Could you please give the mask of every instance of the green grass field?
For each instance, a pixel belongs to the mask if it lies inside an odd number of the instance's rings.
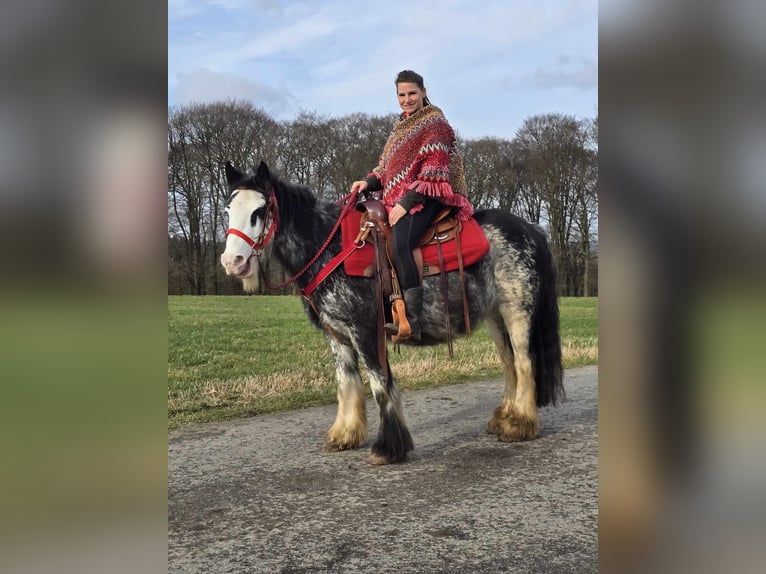
[[[170,296],[168,300],[168,414],[170,427],[196,422],[201,422],[329,403],[335,400],[334,365],[323,333],[311,326],[305,315],[300,297],[278,296],[239,297],[235,296]],[[471,337],[457,340],[454,344],[455,357],[450,361],[446,345],[419,349],[402,347],[401,354],[390,353],[392,368],[401,388],[410,389],[501,377],[501,368],[494,345],[482,325]],[[598,307],[596,298],[561,298],[560,305],[563,356],[565,368],[598,363]]]

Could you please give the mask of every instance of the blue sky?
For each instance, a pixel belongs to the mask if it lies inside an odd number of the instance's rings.
[[[399,112],[393,81],[400,69],[412,69],[423,75],[430,100],[443,109],[454,128],[465,138],[498,137],[511,139],[526,117],[547,113],[565,113],[581,119],[596,117],[598,101],[598,9],[596,0],[375,0],[169,0],[168,69],[168,104],[172,105],[237,98],[250,101],[277,119],[288,120],[301,110],[337,117],[357,112],[381,115]]]

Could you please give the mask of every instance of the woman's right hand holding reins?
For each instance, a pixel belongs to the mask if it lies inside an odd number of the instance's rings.
[[[355,193],[364,192],[368,186],[368,182],[365,180],[359,180],[352,183],[350,190],[351,193]]]

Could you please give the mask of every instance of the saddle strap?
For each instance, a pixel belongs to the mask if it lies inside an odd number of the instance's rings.
[[[455,238],[457,251],[459,272],[462,293],[463,303],[465,330],[467,336],[471,336],[471,330],[465,281],[461,239],[461,231],[462,225],[460,225]]]
[[[439,261],[441,279],[444,303],[446,322],[446,333],[449,356],[452,359],[454,355],[451,331],[449,308],[448,289],[448,285],[446,276],[445,267],[441,246],[441,242],[437,240],[436,244]]]
[[[377,323],[377,346],[379,359],[385,382],[389,379],[386,338],[384,326],[385,322],[383,272],[383,258],[380,240],[381,234],[373,231],[372,235],[376,258],[376,266],[377,270],[375,282],[376,289]]]

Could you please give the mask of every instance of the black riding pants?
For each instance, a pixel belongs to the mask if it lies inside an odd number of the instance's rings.
[[[392,228],[394,266],[396,270],[401,291],[420,286],[420,281],[419,275],[412,251],[438,213],[443,209],[443,204],[436,199],[428,197],[423,204],[423,209],[413,214],[406,213]]]

